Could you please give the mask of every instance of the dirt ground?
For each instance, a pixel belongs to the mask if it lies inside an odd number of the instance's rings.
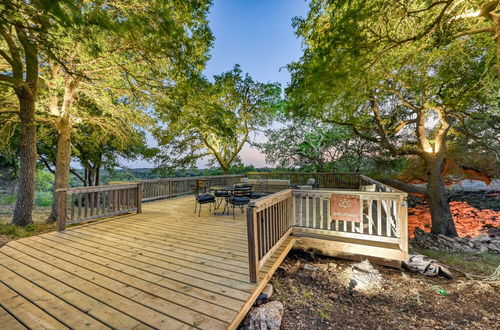
[[[52,224],[46,224],[45,221],[48,217],[50,213],[50,207],[43,207],[35,206],[32,215],[34,224],[26,227],[19,227],[9,226],[13,216],[14,205],[0,205],[0,247],[6,244],[13,239],[16,238],[31,236],[54,230],[56,225]]]
[[[50,214],[51,209],[50,207],[46,207],[34,206],[32,215],[34,224],[44,223]],[[14,205],[0,205],[0,224],[6,224],[11,222],[14,209]]]
[[[306,329],[498,329],[500,322],[500,283],[471,281],[461,277],[451,280],[428,277],[381,266],[374,266],[381,273],[384,283],[382,289],[370,295],[355,291],[350,295],[347,288],[340,283],[340,273],[354,262],[333,258],[310,255],[298,252],[292,252],[276,272],[271,281],[275,292],[271,299],[284,303],[285,309],[281,328],[293,330]],[[302,268],[307,263],[316,266],[317,270],[310,271]]]

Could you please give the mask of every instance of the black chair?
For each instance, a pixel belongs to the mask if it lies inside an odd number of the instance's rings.
[[[265,186],[264,182],[260,181],[258,181],[253,187],[253,189],[250,196],[250,199],[258,199],[263,197],[267,195],[264,191],[265,191]]]
[[[200,194],[199,193],[197,188],[193,188],[193,192],[195,196],[196,200],[194,213],[196,213],[199,203],[199,208],[198,212],[200,218],[201,212],[201,205],[204,204],[209,204],[209,211],[211,211],[212,203],[214,207],[214,215],[215,213],[216,199],[214,195],[208,193]]]
[[[243,214],[244,210],[244,206],[248,204],[250,202],[250,198],[251,192],[252,192],[251,187],[245,186],[235,186],[235,189],[232,196],[228,197],[226,201],[226,206],[228,209],[228,215],[229,213],[229,207],[232,206],[233,212],[233,220],[235,217],[235,207],[239,207],[241,210]]]

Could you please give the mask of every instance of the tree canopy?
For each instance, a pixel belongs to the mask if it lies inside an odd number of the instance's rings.
[[[69,0],[49,1],[22,1],[13,0],[2,3],[0,15],[0,34],[2,38],[0,48],[0,81],[11,86],[18,99],[19,111],[12,109],[0,111],[1,120],[9,125],[0,133],[11,134],[17,128],[20,132],[20,186],[14,218],[19,224],[31,223],[37,142],[36,126],[52,123],[57,136],[56,167],[55,174],[56,188],[67,188],[72,140],[79,127],[90,124],[98,127],[100,131],[128,138],[135,135],[116,125],[126,120],[135,125],[143,125],[147,120],[140,122],[136,119],[149,110],[151,96],[182,79],[199,73],[207,60],[207,53],[213,38],[207,22],[207,15],[210,1],[139,1],[135,0],[110,2]]]
[[[368,152],[369,142],[361,139],[353,134],[347,127],[323,122],[319,120],[306,118],[286,122],[284,127],[269,129],[265,130],[266,142],[257,144],[265,155],[267,162],[277,164],[281,167],[297,167],[303,170],[316,171],[341,171],[352,172],[359,171],[362,166],[364,154]]]
[[[204,77],[197,76],[187,80],[182,84],[172,89],[168,96],[160,101],[160,118],[165,125],[164,129],[158,130],[156,134],[162,149],[158,159],[160,166],[164,168],[168,167],[172,168],[193,166],[198,159],[208,156],[215,161],[226,173],[245,144],[251,140],[251,134],[270,123],[275,113],[281,104],[281,89],[279,84],[255,82],[249,74],[244,74],[238,64],[233,69],[213,77],[213,82]]]
[[[354,133],[366,140],[376,143],[394,156],[407,155],[417,155],[425,161],[428,180],[427,196],[433,217],[433,232],[456,236],[440,174],[446,151],[446,142],[451,132],[456,134],[467,131],[464,124],[471,119],[493,124],[499,110],[498,81],[494,70],[495,60],[495,44],[491,36],[483,34],[466,34],[449,38],[432,24],[427,26],[440,4],[430,5],[423,1],[392,2],[386,1],[312,1],[308,18],[295,20],[298,35],[304,40],[305,48],[301,60],[289,66],[293,79],[286,92],[290,100],[290,112],[299,116],[312,116],[324,121],[350,127]]]

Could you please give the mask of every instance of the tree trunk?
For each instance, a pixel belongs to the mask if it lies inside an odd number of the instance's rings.
[[[57,220],[58,207],[57,206],[57,197],[56,190],[59,189],[67,188],[69,184],[69,180],[71,156],[71,133],[72,127],[69,118],[66,116],[57,119],[56,126],[59,133],[57,143],[56,165],[54,189],[54,199],[52,205],[52,210],[47,222],[52,222]]]
[[[35,103],[35,97],[28,87],[23,87],[16,91],[20,105],[20,140],[19,145],[20,151],[19,155],[20,159],[19,185],[13,217],[12,224],[21,226],[25,226],[32,223],[32,213],[34,201],[35,186],[36,164],[37,159],[36,138]]]
[[[429,205],[432,221],[432,225],[431,232],[435,234],[442,234],[446,236],[453,237],[457,236],[456,230],[451,213],[445,187],[442,180],[441,171],[444,159],[443,155],[425,159],[427,175],[427,180],[426,199]]]

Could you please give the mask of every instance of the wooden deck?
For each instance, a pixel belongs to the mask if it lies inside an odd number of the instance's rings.
[[[70,228],[63,232],[55,232],[13,241],[0,249],[0,329],[35,328],[118,328],[122,329],[149,328],[176,329],[182,328],[215,329],[233,329],[237,327],[265,285],[294,243],[291,237],[273,255],[261,270],[258,283],[251,283],[249,279],[246,219],[240,212],[234,221],[231,215],[213,216],[204,205],[201,218],[193,213],[194,198],[189,196],[143,204],[143,214],[126,215],[82,226]]]

